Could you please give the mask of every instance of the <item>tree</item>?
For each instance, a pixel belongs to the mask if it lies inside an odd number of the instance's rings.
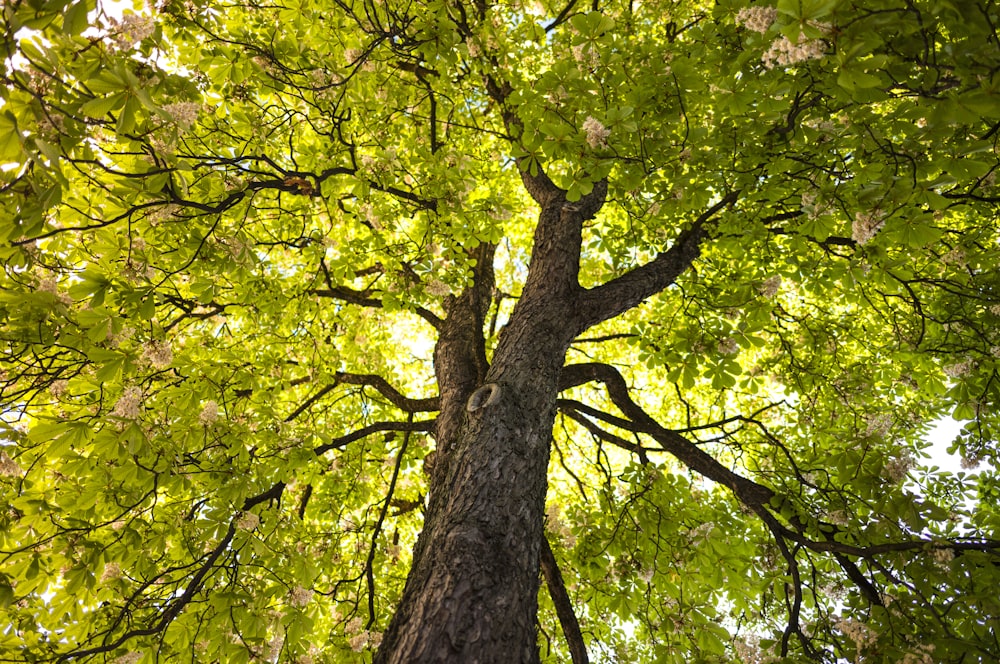
[[[1000,484],[996,471],[1000,385],[1000,235],[997,224],[1000,111],[1000,6],[987,2],[780,0],[776,6],[735,1],[550,2],[290,0],[280,3],[199,3],[171,0],[114,14],[91,0],[12,0],[3,6],[4,84],[0,114],[2,406],[0,572],[0,661],[445,662],[624,661],[705,662],[984,662],[998,659]],[[950,449],[979,472],[944,472],[927,461],[928,430],[949,415],[965,425]]]

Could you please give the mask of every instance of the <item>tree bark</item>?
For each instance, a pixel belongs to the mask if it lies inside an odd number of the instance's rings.
[[[454,303],[442,327],[434,356],[442,403],[436,440],[438,447],[424,527],[414,551],[414,562],[399,605],[374,661],[380,664],[417,664],[434,662],[531,663],[539,661],[536,622],[540,548],[542,544],[550,442],[565,352],[579,331],[575,313],[580,291],[577,278],[582,224],[600,208],[606,187],[598,186],[591,197],[570,206],[561,191],[546,179],[525,177],[525,185],[541,207],[528,274],[522,294],[499,341],[490,366],[473,390],[472,377],[479,377],[483,318],[463,313],[461,302],[478,302],[476,293],[468,291]],[[479,276],[470,291],[485,288]]]

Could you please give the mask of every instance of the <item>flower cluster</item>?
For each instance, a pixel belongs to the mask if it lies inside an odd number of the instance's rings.
[[[935,644],[922,644],[916,646],[915,650],[906,654],[902,659],[897,661],[897,664],[934,664],[935,660],[933,659],[932,654],[935,649]]]
[[[915,461],[908,450],[901,450],[898,455],[889,459],[886,463],[883,469],[883,475],[890,483],[897,484],[903,481],[908,473],[915,466]]]
[[[844,510],[834,510],[825,514],[825,519],[832,524],[840,526],[847,526],[849,523],[849,518],[847,512]]]
[[[603,147],[607,145],[607,139],[610,134],[610,130],[605,127],[601,122],[589,115],[584,122],[582,128],[586,135],[586,142],[593,148]]]
[[[193,102],[175,102],[164,106],[163,110],[169,115],[171,120],[182,129],[188,129],[196,122],[201,109],[201,104]]]
[[[782,279],[780,275],[773,275],[767,279],[760,285],[757,288],[758,292],[766,298],[770,299],[776,296],[780,289],[782,283]]]
[[[169,341],[161,341],[159,342],[151,342],[145,346],[141,357],[141,361],[156,369],[163,369],[169,366],[173,359],[172,350]]]
[[[438,297],[443,297],[451,294],[451,287],[439,279],[431,279],[426,288],[428,294]]]
[[[120,49],[129,49],[154,33],[156,26],[154,19],[150,16],[133,14],[129,14],[122,17],[121,21],[113,23],[114,31],[111,36],[115,46]]]
[[[101,579],[101,583],[118,579],[123,575],[119,564],[115,562],[108,562],[105,566]]]
[[[856,647],[861,650],[875,644],[878,638],[877,633],[860,621],[848,618],[836,618],[833,625],[838,629],[848,638],[855,643]]]
[[[294,607],[299,608],[303,608],[309,604],[312,599],[313,591],[301,586],[295,586],[291,591],[289,595],[289,603]]]
[[[862,212],[856,213],[852,226],[852,239],[860,245],[864,245],[868,242],[875,236],[885,223],[884,218],[876,211],[866,213]]]
[[[0,476],[19,476],[22,472],[21,467],[4,451],[0,451]]]
[[[934,561],[940,565],[944,565],[954,559],[954,549],[945,547],[947,548],[936,548],[931,551],[931,556]]]
[[[375,632],[363,629],[363,622],[360,617],[356,617],[348,623],[345,630],[348,636],[348,641],[352,651],[359,652],[367,647],[376,648],[381,644],[382,636],[382,632]]]
[[[590,69],[596,69],[600,64],[600,55],[596,49],[589,45],[581,44],[572,47],[572,53],[574,60],[584,65]]]
[[[284,643],[284,634],[278,633],[273,636],[268,643],[265,652],[266,661],[274,662],[279,661],[280,656]]]
[[[884,413],[870,415],[865,419],[867,424],[864,436],[869,436],[884,437],[888,432],[892,424],[892,417]]]
[[[141,388],[136,386],[131,386],[126,388],[123,394],[116,403],[112,411],[112,415],[119,418],[133,420],[138,419],[140,415],[143,396]]]
[[[754,635],[750,635],[737,638],[733,641],[733,646],[739,660],[744,664],[767,664],[778,660],[774,656],[767,654],[761,649],[758,636]]]
[[[241,530],[251,531],[257,528],[260,524],[260,517],[255,513],[249,511],[245,511],[240,514],[235,523],[236,527]]]
[[[736,340],[731,337],[727,337],[719,342],[717,346],[719,353],[726,355],[736,354],[739,350],[739,346]]]
[[[767,32],[778,16],[776,7],[762,6],[752,6],[741,9],[736,18],[736,23],[748,29],[762,34]]]
[[[973,366],[972,360],[966,359],[962,361],[943,368],[943,372],[950,378],[955,378],[955,379],[964,377],[971,373]]]
[[[768,69],[772,69],[776,66],[787,66],[813,59],[823,58],[826,51],[826,46],[822,40],[816,39],[808,39],[801,35],[795,43],[783,35],[774,41],[762,57],[763,64]]]
[[[968,452],[962,455],[960,464],[962,469],[967,470],[976,470],[983,461],[981,454]]]
[[[217,402],[213,400],[209,400],[204,405],[198,416],[198,420],[201,425],[207,427],[211,426],[217,419],[218,415],[218,406]]]
[[[72,298],[67,294],[59,292],[58,284],[54,276],[50,275],[46,275],[40,279],[36,287],[37,292],[43,292],[55,295],[61,304],[68,306],[73,303]]]

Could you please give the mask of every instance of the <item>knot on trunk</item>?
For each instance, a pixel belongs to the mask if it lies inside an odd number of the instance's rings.
[[[495,383],[487,383],[476,389],[468,399],[466,407],[467,412],[472,413],[495,404],[499,401],[501,390],[500,386]]]

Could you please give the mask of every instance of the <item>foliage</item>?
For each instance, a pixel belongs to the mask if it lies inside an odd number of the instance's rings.
[[[997,660],[1000,502],[997,461],[1000,336],[997,157],[1000,122],[1000,7],[985,1],[779,0],[777,6],[662,0],[600,3],[316,0],[209,4],[172,0],[114,15],[91,0],[13,0],[3,5],[4,86],[0,103],[0,312],[2,412],[0,551],[0,661],[355,661],[371,655],[400,595],[421,521],[438,399],[432,352],[449,302],[473,286],[484,246],[495,250],[496,281],[486,332],[489,353],[521,292],[538,212],[519,175],[545,173],[576,202],[607,179],[607,202],[584,230],[580,282],[592,288],[661,256],[695,226],[707,228],[699,259],[668,288],[576,340],[566,360],[618,368],[563,392],[555,425],[546,526],[591,654],[598,661],[729,662],[800,661],[968,662]],[[926,439],[932,423],[949,415],[966,423],[951,449],[979,473],[950,473],[929,466]],[[568,650],[545,589],[538,619],[543,660],[559,661]]]

